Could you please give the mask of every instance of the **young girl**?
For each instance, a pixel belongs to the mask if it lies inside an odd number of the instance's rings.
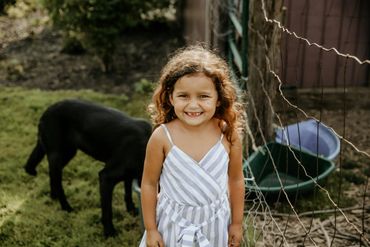
[[[244,205],[244,179],[242,171],[242,146],[238,131],[243,128],[243,109],[237,101],[236,91],[231,81],[229,72],[226,62],[210,51],[198,46],[191,46],[177,52],[169,61],[162,71],[158,86],[153,96],[153,102],[150,107],[155,129],[148,143],[141,187],[142,194],[141,199],[142,203],[145,231],[140,247],[173,247],[177,246],[188,247],[198,246],[203,247],[216,247],[239,246],[242,238],[242,225]]]

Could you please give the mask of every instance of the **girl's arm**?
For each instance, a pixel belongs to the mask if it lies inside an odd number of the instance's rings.
[[[232,246],[231,243],[234,243],[234,247],[239,245],[242,238],[242,229],[244,210],[244,203],[245,189],[244,178],[242,168],[242,145],[237,133],[235,133],[233,137],[233,143],[230,148],[230,152],[229,156],[230,158],[228,175],[229,177],[229,189],[231,212],[231,223],[229,227],[229,245]]]
[[[145,228],[147,232],[147,246],[164,246],[162,239],[157,229],[156,218],[156,209],[158,189],[158,183],[161,172],[164,156],[163,134],[161,128],[157,128],[153,133],[148,142],[146,152],[143,175],[141,185],[141,200],[143,216]]]

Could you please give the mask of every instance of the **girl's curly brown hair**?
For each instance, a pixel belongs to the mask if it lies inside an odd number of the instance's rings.
[[[190,46],[177,50],[170,59],[167,64],[163,67],[157,87],[154,92],[152,99],[152,103],[148,106],[155,128],[161,124],[169,122],[177,117],[170,102],[170,96],[173,92],[175,83],[183,76],[195,73],[202,73],[211,78],[215,85],[218,95],[219,106],[216,108],[215,117],[227,124],[224,132],[226,137],[230,142],[235,131],[242,131],[244,124],[244,112],[243,105],[238,102],[238,97],[236,88],[231,79],[230,72],[227,63],[220,57],[213,52],[199,45],[194,46]]]

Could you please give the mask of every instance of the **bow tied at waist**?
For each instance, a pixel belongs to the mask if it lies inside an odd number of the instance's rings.
[[[178,240],[178,244],[179,243],[181,247],[193,247],[195,242],[199,242],[199,247],[211,247],[211,246],[208,240],[203,234],[200,227],[192,224],[183,229],[180,233]]]

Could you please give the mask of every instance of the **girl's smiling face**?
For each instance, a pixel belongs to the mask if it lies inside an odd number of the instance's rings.
[[[183,76],[175,83],[173,92],[170,97],[170,101],[174,108],[175,113],[178,119],[184,123],[191,126],[199,126],[207,122],[212,119],[216,111],[216,107],[219,105],[218,96],[214,83],[211,78],[207,77],[204,73],[196,73]]]

